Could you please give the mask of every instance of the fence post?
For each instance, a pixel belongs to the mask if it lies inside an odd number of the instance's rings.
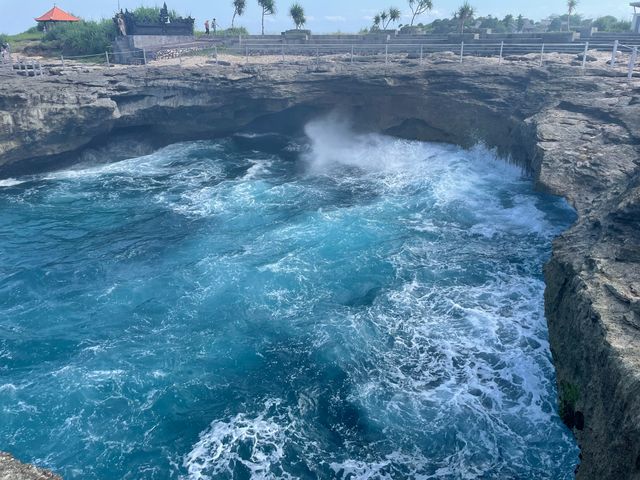
[[[503,64],[502,63],[503,57],[504,44],[504,41],[502,41],[501,44],[500,48],[499,61],[499,65]]]
[[[106,64],[107,67],[110,67],[109,56],[108,57],[108,52],[105,52]]]
[[[635,46],[632,51],[629,62],[628,80],[633,78],[633,73],[635,65],[637,58],[638,48],[639,47]]]
[[[617,53],[619,42],[620,41],[616,40],[615,39],[612,54],[612,56],[610,64],[610,68],[614,68],[616,64],[617,57]]]
[[[585,45],[583,56],[582,65],[582,69],[583,73],[585,72],[586,68],[586,64],[587,56],[588,52],[589,42],[586,42]]]
[[[218,51],[217,46],[214,46],[215,63],[217,66],[218,64]]]
[[[423,45],[421,45],[420,48],[420,63],[422,66],[423,62]]]
[[[248,65],[249,59],[249,46],[247,46],[249,45],[245,46],[245,54],[246,62]]]
[[[543,64],[544,56],[544,51],[545,45],[543,42],[541,49],[540,65],[542,68]]]
[[[61,59],[62,67],[64,70],[65,64],[64,57],[62,54],[61,57],[60,57]]]
[[[147,64],[146,51],[145,49],[141,50],[143,51],[143,60],[145,67]]]
[[[351,45],[351,50],[350,63],[353,64],[354,56],[354,47],[355,46]]]
[[[461,42],[460,57],[460,63],[463,63],[464,47],[464,42]]]
[[[283,43],[282,46],[282,60],[284,63],[285,59],[285,43]]]
[[[385,45],[385,65],[389,64],[388,63],[388,45],[389,44]]]

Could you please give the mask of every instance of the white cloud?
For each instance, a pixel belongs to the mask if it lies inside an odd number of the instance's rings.
[[[345,17],[341,16],[325,16],[324,19],[331,22],[346,22],[347,20]]]

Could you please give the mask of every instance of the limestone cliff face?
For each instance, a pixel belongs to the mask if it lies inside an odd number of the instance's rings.
[[[304,66],[250,68],[232,67],[170,68],[138,68],[95,74],[17,80],[0,84],[0,177],[41,168],[54,168],[90,154],[116,157],[136,154],[171,141],[220,135],[243,128],[291,131],[302,127],[308,118],[338,108],[351,116],[358,127],[413,139],[447,142],[470,146],[481,140],[530,170],[539,188],[566,197],[580,214],[576,224],[555,241],[553,255],[545,270],[547,284],[546,307],[553,356],[557,369],[562,417],[576,435],[583,452],[578,477],[586,479],[640,479],[640,88],[618,78],[571,76],[564,72],[508,66],[496,67],[471,62],[467,64],[395,65],[386,70],[380,65],[320,68],[313,71]]]

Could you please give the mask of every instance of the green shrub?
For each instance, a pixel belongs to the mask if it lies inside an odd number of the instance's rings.
[[[612,16],[605,16],[597,19],[593,22],[593,26],[598,28],[599,31],[606,32],[627,32],[631,30],[631,22],[619,20]]]
[[[222,30],[217,30],[216,34],[219,35],[226,35],[231,36],[236,35],[234,36],[241,35],[249,35],[248,30],[244,27],[237,27],[233,28],[230,28]]]
[[[87,21],[83,21],[72,23],[66,23],[53,26],[45,35],[43,41],[47,50],[57,50],[65,55],[72,56],[89,55],[102,53],[110,49],[110,45],[116,35],[116,28],[113,20],[102,20],[99,22]]]
[[[135,17],[137,22],[142,23],[158,23],[160,16],[160,7],[148,7],[140,6],[131,12]],[[174,21],[174,20],[179,18],[179,16],[175,10],[169,10],[168,12],[170,21]]]

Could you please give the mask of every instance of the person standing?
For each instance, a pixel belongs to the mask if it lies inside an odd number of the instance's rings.
[[[215,18],[213,18],[212,25],[213,34],[216,35],[217,27],[217,22]]]
[[[208,35],[210,34],[210,29],[209,22],[207,19],[204,23],[205,29],[205,34]]]

